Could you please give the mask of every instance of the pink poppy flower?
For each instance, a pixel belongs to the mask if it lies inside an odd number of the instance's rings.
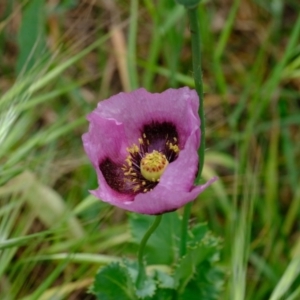
[[[200,122],[198,114],[199,99],[197,93],[185,87],[178,89],[169,89],[161,93],[150,93],[142,88],[129,93],[120,93],[104,101],[100,102],[95,110],[86,117],[90,121],[89,131],[83,135],[83,146],[96,171],[99,185],[97,189],[89,192],[101,200],[126,210],[144,214],[159,214],[175,210],[193,200],[217,178],[213,178],[203,185],[194,186],[194,182],[198,168],[198,150],[200,142]]]

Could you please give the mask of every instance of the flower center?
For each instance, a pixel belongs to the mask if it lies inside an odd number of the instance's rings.
[[[145,156],[141,159],[140,166],[141,173],[144,178],[150,181],[155,182],[159,181],[160,178],[169,163],[165,155],[158,151],[155,150],[150,153],[145,154]]]
[[[121,189],[127,192],[136,194],[141,193],[146,193],[153,190],[159,182],[161,177],[169,163],[171,163],[176,160],[180,152],[178,135],[175,126],[171,123],[164,122],[162,123],[152,123],[149,125],[145,125],[140,138],[138,138],[138,144],[133,144],[126,149],[128,154],[123,164],[119,173],[106,176],[106,180],[111,182],[115,190],[119,191]],[[101,166],[104,171],[109,170],[109,165],[104,163]],[[121,181],[117,181],[119,177]]]

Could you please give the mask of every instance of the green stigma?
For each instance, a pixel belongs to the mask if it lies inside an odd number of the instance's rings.
[[[153,152],[149,153],[146,154],[142,159],[140,164],[140,168],[142,176],[146,179],[150,181],[155,182],[159,181],[159,180],[166,168],[169,163],[165,155],[158,151],[154,150]]]

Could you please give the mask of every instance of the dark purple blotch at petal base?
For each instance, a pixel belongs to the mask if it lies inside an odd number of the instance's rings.
[[[124,180],[124,175],[120,165],[114,163],[111,159],[107,157],[99,164],[99,168],[103,175],[108,185],[114,190],[120,193],[129,194],[134,194],[128,189],[126,189],[126,186]]]
[[[193,186],[198,167],[198,155],[197,151],[200,145],[200,122],[198,114],[199,99],[196,92],[185,87],[178,89],[169,89],[161,93],[150,93],[143,89],[139,89],[129,93],[120,93],[106,100],[100,102],[97,107],[87,118],[90,122],[89,131],[83,135],[83,142],[84,148],[97,173],[99,187],[91,193],[102,200],[111,204],[130,211],[146,214],[158,214],[175,210],[193,200],[217,178],[213,178],[203,185]],[[158,181],[147,180],[142,174],[140,167],[141,159],[156,150],[162,155],[167,158],[168,164]]]

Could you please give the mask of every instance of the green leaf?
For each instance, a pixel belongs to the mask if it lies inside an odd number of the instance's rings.
[[[217,260],[219,256],[219,251],[220,247],[219,245],[220,241],[209,232],[208,231],[199,243],[194,243],[192,247],[188,247],[187,254],[180,260],[179,264],[176,269],[174,276],[176,284],[180,287],[178,289],[180,293],[181,293],[189,282],[197,273],[200,264],[204,263],[206,261],[212,262]]]
[[[158,289],[153,297],[146,300],[171,300],[175,299],[174,296],[176,295],[176,291],[171,289]]]
[[[173,277],[168,274],[165,273],[159,270],[157,270],[156,273],[156,278],[158,282],[158,286],[161,288],[166,289],[174,289],[175,287],[175,281]]]
[[[188,245],[191,247],[195,246],[199,243],[198,242],[202,240],[209,231],[207,224],[208,223],[199,223],[201,224],[197,224],[191,229],[188,241]]]
[[[224,275],[222,271],[218,268],[208,261],[204,261],[204,262],[198,265],[195,275],[192,280],[188,283],[183,292],[180,296],[180,300],[183,300],[187,299],[192,300],[214,300],[218,299],[223,287],[224,281]]]
[[[177,3],[185,6],[187,10],[188,9],[191,9],[197,7],[197,5],[202,1],[200,0],[176,0]]]
[[[223,273],[214,264],[219,259],[220,244],[220,240],[211,234],[206,224],[202,223],[195,226],[189,231],[187,253],[179,262],[175,269],[173,276],[160,270],[155,270],[155,278],[157,287],[153,296],[149,296],[144,300],[176,299],[197,299],[213,300],[218,294],[223,281],[218,277],[223,278]],[[178,259],[178,255],[181,227],[181,221],[177,213],[175,212],[164,215],[161,223],[149,240],[147,245],[145,257],[149,264],[162,264],[171,265]],[[132,234],[137,243],[141,240],[145,232],[153,222],[153,217],[141,215],[130,215],[130,223]],[[137,277],[137,269],[128,269],[134,281]],[[150,283],[146,283],[144,287],[145,288]],[[152,280],[150,284],[154,284]]]
[[[132,285],[136,286],[135,287],[135,293],[139,299],[144,299],[148,297],[153,297],[154,294],[156,290],[156,285],[154,279],[150,276],[146,274],[145,273],[139,285],[137,287],[136,281],[137,283],[138,271],[139,271],[137,262],[125,260],[124,263],[124,267],[125,267],[132,282]]]
[[[164,214],[160,225],[152,235],[148,241],[145,251],[145,257],[149,265],[150,264],[164,264],[169,265],[173,263],[178,255],[180,237],[181,221],[176,211],[171,213]],[[143,237],[145,233],[153,222],[153,216],[142,215],[134,214],[130,214],[130,225],[131,233],[136,243],[139,244]]]
[[[136,299],[133,294],[130,284],[130,280],[127,273],[125,268],[124,268],[118,263],[111,263],[111,264],[99,270],[100,271],[96,274],[94,283],[91,289],[91,292],[96,295],[98,299],[105,300],[129,300]]]
[[[28,70],[33,67],[33,66],[41,56],[41,53],[46,49],[45,32],[45,26],[44,22],[45,18],[45,0],[31,0],[27,5],[25,9],[22,17],[22,21],[18,35],[18,40],[19,54],[17,62],[17,73],[20,73],[23,69],[23,71]]]

